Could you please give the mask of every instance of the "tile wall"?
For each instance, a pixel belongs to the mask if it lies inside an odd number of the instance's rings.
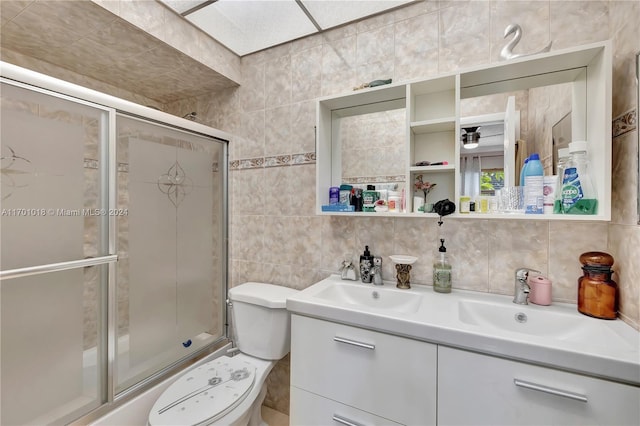
[[[232,163],[253,162],[256,167],[232,167],[231,257],[233,286],[246,281],[263,281],[301,289],[337,271],[344,254],[356,258],[367,243],[375,255],[409,253],[419,257],[413,276],[416,283],[431,284],[431,268],[438,236],[444,233],[453,266],[453,286],[459,288],[512,295],[513,270],[524,265],[541,270],[554,282],[554,300],[576,303],[576,279],[581,273],[578,255],[587,250],[609,251],[616,259],[616,278],[620,286],[622,318],[637,329],[640,323],[640,226],[636,225],[637,160],[637,130],[627,122],[627,132],[613,139],[613,221],[609,223],[586,223],[523,221],[447,220],[440,230],[434,219],[319,217],[314,214],[315,165],[311,162],[287,162],[277,167],[266,167],[266,158],[314,152],[315,101],[318,97],[351,91],[353,87],[372,80],[391,78],[396,82],[499,61],[499,52],[505,43],[501,33],[513,21],[522,25],[524,35],[516,51],[533,52],[552,41],[554,50],[612,38],[614,54],[613,116],[635,112],[633,57],[640,45],[640,3],[631,1],[427,1],[241,58],[243,86],[174,103],[166,107],[170,111],[196,110],[206,123],[238,136],[231,144]],[[284,380],[287,363],[283,360],[273,373],[272,382],[266,403],[279,411],[288,412],[288,381]],[[385,279],[392,279],[391,265],[387,261],[383,271]]]

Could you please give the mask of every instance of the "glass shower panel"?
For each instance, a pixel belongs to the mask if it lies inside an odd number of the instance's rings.
[[[117,141],[119,208],[128,211],[128,216],[118,218],[118,337],[116,391],[120,392],[139,381],[223,337],[224,292],[223,237],[223,191],[224,177],[218,166],[223,162],[224,144],[214,139],[125,116],[117,115]]]
[[[0,218],[1,236],[0,268],[5,271],[76,260],[104,255],[103,217],[91,213],[102,207],[101,175],[104,164],[99,159],[107,140],[102,137],[108,113],[104,110],[41,92],[37,92],[3,82],[1,86],[1,168],[0,193],[2,214]],[[3,402],[0,424],[41,424],[61,421],[98,406],[106,399],[97,366],[102,348],[100,294],[106,283],[106,266],[96,266],[5,279],[0,282],[1,336],[1,390]]]

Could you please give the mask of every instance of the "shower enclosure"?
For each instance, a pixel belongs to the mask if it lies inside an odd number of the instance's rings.
[[[226,344],[227,218],[227,161],[228,139],[223,132],[3,63],[1,80],[0,303],[1,328],[0,367],[1,424],[63,424],[135,392],[170,370]]]

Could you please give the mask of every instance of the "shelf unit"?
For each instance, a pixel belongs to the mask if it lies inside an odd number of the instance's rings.
[[[447,198],[455,202],[458,211],[461,185],[460,162],[460,135],[461,131],[460,104],[461,99],[526,89],[545,85],[572,82],[574,87],[572,105],[573,140],[589,140],[589,154],[599,202],[598,214],[586,216],[576,215],[474,214],[455,213],[450,217],[467,218],[548,220],[609,221],[611,216],[611,105],[612,65],[610,40],[577,47],[524,57],[447,74],[429,79],[420,79],[367,89],[342,95],[322,98],[317,101],[316,194],[316,213],[322,215],[436,217],[435,214],[413,213],[413,196],[422,196],[421,191],[413,191],[417,176],[436,185],[427,198],[427,204]],[[406,165],[405,180],[406,208],[404,213],[322,212],[321,206],[329,202],[329,187],[341,185],[340,141],[336,141],[337,120],[345,116],[399,108],[406,107]],[[448,162],[445,166],[415,166],[419,161]]]

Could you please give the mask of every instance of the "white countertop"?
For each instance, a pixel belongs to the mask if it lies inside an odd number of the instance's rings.
[[[287,298],[287,309],[293,313],[361,327],[424,341],[590,375],[640,386],[640,333],[621,320],[602,320],[586,316],[578,312],[575,305],[554,302],[551,306],[521,305],[511,303],[514,297],[453,289],[449,294],[436,293],[430,286],[413,285],[410,290],[398,290],[393,282],[387,282],[382,286],[342,280],[339,275],[333,275]],[[376,308],[376,300],[390,301],[397,296],[404,301],[406,291],[415,295],[405,308]],[[325,297],[336,289],[347,290],[352,297]],[[488,319],[468,314],[478,307],[488,315]],[[523,312],[528,318],[527,323],[518,323],[514,317]],[[362,303],[353,296],[368,299]]]

